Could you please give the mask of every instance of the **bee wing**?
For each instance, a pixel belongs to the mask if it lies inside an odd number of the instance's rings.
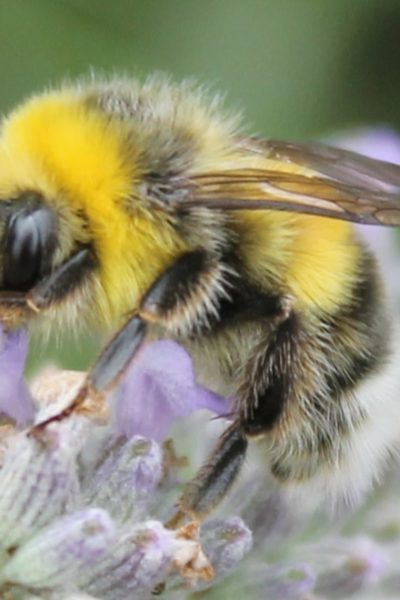
[[[347,150],[332,147],[317,143],[305,144],[297,144],[273,140],[269,141],[257,140],[253,138],[253,148],[262,147],[266,155],[274,159],[281,160],[310,168],[330,179],[356,187],[379,189],[389,192],[400,194],[400,165],[381,161]]]
[[[248,138],[240,141],[239,145],[244,151],[257,154],[265,158],[265,167],[253,169],[234,169],[218,172],[201,174],[193,177],[187,194],[176,204],[180,206],[205,206],[216,209],[239,210],[269,209],[318,215],[361,223],[400,227],[400,166],[376,160],[348,151],[317,144],[304,145]]]

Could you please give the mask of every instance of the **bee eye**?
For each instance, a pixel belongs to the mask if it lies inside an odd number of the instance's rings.
[[[22,291],[30,289],[37,281],[42,273],[44,264],[48,262],[48,258],[44,255],[49,244],[49,240],[53,235],[52,220],[48,210],[44,208],[33,210],[22,210],[11,216],[7,225],[5,244],[5,257],[4,288]]]

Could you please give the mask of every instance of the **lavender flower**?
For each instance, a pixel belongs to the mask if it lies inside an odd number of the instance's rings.
[[[118,436],[115,428],[92,423],[83,417],[72,416],[50,428],[37,438],[16,431],[7,438],[7,449],[0,472],[0,593],[12,593],[13,600],[43,598],[67,600],[149,598],[152,589],[165,584],[168,598],[183,600],[198,589],[204,598],[275,598],[290,600],[344,597],[363,598],[371,589],[377,594],[381,589],[400,590],[400,571],[394,557],[400,552],[400,515],[397,507],[400,479],[393,477],[388,484],[386,493],[377,494],[369,509],[355,517],[370,537],[360,541],[326,525],[317,518],[291,529],[264,527],[277,514],[281,524],[294,520],[281,498],[245,481],[232,498],[256,529],[263,529],[263,535],[257,538],[257,550],[251,553],[252,534],[240,518],[224,516],[235,509],[225,505],[222,518],[206,521],[199,530],[195,523],[176,531],[166,529],[160,520],[166,502],[172,507],[179,494],[176,483],[181,477],[168,477],[166,469],[178,471],[179,460],[167,465],[165,450],[155,441],[139,436]],[[191,368],[182,377],[191,392],[186,395],[188,414],[196,388],[190,363],[182,361]],[[57,396],[56,383],[65,394],[65,373],[46,375],[53,393]],[[145,371],[150,379],[158,348],[164,351],[166,345],[158,344],[147,355],[151,360]],[[251,467],[245,474],[253,484],[256,476]],[[177,356],[188,356],[173,343],[169,353],[178,348]],[[351,520],[342,524],[345,530],[351,529]],[[136,393],[137,402],[143,402],[144,397]],[[263,503],[255,502],[254,497],[266,499]],[[156,377],[163,377],[159,365]],[[378,509],[384,502],[384,514]],[[36,391],[47,386],[36,385]],[[130,404],[134,394],[130,389]]]
[[[330,560],[326,571],[321,574],[316,585],[316,591],[329,598],[341,598],[353,595],[369,586],[378,582],[388,566],[388,561],[384,551],[376,544],[368,539],[356,539],[349,542],[342,542],[334,546],[334,552],[331,552]]]
[[[76,574],[89,568],[100,560],[110,546],[111,541],[115,536],[115,527],[107,512],[97,509],[87,509],[61,517],[48,526],[40,530],[19,547],[3,567],[0,577],[3,582],[12,582],[24,587],[38,589],[75,587],[69,582]]]
[[[122,523],[134,518],[137,520],[146,514],[146,509],[149,505],[149,499],[155,494],[163,475],[163,456],[161,447],[151,440],[136,436],[122,445],[118,444],[113,446],[103,457],[94,474],[90,472],[83,488],[86,504],[106,508],[112,516]]]
[[[264,585],[265,593],[274,598],[281,598],[287,600],[296,600],[300,598],[305,598],[307,594],[313,590],[315,585],[316,577],[314,570],[307,564],[303,563],[290,563],[276,567],[272,567],[266,568],[261,578],[259,574],[260,584]]]
[[[166,529],[157,518],[157,506],[164,504],[157,496],[178,478],[168,478],[166,469],[173,469],[163,448],[153,440],[130,434],[129,428],[119,427],[118,416],[122,406],[116,402],[114,426],[93,424],[83,417],[74,415],[32,436],[16,430],[10,435],[9,424],[0,429],[6,445],[0,476],[0,595],[7,592],[14,598],[66,598],[82,594],[101,599],[147,598],[154,587],[164,582],[175,589],[175,594],[188,587],[200,588],[204,581],[222,579],[251,548],[251,535],[240,519],[219,521],[211,533],[209,527],[199,532],[198,524],[190,524],[175,531]],[[200,407],[226,409],[227,403],[195,383],[191,362],[185,351],[176,343],[157,343],[144,353],[125,387],[128,399],[119,394],[119,400],[129,416],[141,418],[140,409],[132,408],[133,396],[148,408],[150,401],[159,402],[156,390],[168,370],[167,414],[162,426],[164,432],[175,417],[190,413]],[[62,407],[66,398],[56,398],[60,394],[69,397],[81,380],[81,375],[50,372],[34,385],[36,392],[47,404],[54,396]],[[18,367],[18,382],[23,382],[21,372],[26,349],[21,335],[6,337],[4,347],[15,356]],[[169,358],[177,358],[182,369],[171,374],[170,367],[159,359],[167,349]],[[146,388],[132,389],[133,382],[141,381],[138,370],[142,369],[151,393],[147,396]],[[25,387],[19,384],[8,398],[13,403],[17,394],[26,395]],[[48,410],[48,405],[37,409],[38,421]],[[212,566],[203,549],[203,544],[214,561]],[[175,503],[179,492],[175,490]],[[156,438],[161,430],[156,428]]]
[[[20,434],[10,441],[9,446],[0,475],[0,547],[4,552],[28,539],[39,529],[49,524],[55,518],[65,513],[69,507],[77,504],[78,483],[74,451],[65,447],[66,438],[56,440],[43,448],[43,443]]]
[[[207,555],[217,574],[213,581],[205,584],[201,587],[209,587],[222,579],[235,568],[237,564],[249,551],[252,545],[252,535],[249,529],[245,526],[240,518],[236,517],[227,519],[211,520],[204,525],[202,529],[202,545]]]

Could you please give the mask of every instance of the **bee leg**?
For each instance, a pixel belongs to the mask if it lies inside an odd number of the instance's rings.
[[[95,265],[95,261],[92,253],[89,248],[82,248],[74,254],[49,275],[45,277],[29,291],[26,297],[27,304],[33,311],[38,312],[49,307],[53,304],[64,299],[78,287],[90,271],[94,269]]]
[[[296,314],[292,310],[292,302],[290,298],[282,298],[282,311],[280,316],[274,319],[275,327],[273,332],[268,331],[265,339],[261,339],[249,353],[246,366],[243,372],[243,380],[237,391],[237,419],[221,437],[214,450],[193,480],[188,484],[179,503],[178,511],[167,524],[175,527],[186,517],[202,518],[220,502],[234,481],[244,460],[249,438],[266,434],[278,420],[282,413],[292,388],[292,377],[297,378],[301,372],[300,361],[300,345],[301,331]]]
[[[205,286],[204,280],[211,281],[215,280],[215,286],[220,294],[224,295],[220,278],[219,265],[210,260],[206,251],[200,249],[186,253],[182,256],[165,272],[155,281],[143,297],[136,313],[120,330],[106,347],[88,374],[87,383],[98,392],[102,391],[112,385],[125,370],[138,350],[147,334],[148,324],[156,324],[173,333],[187,317],[188,321],[193,316],[193,326],[197,326],[197,322],[203,316],[207,317],[207,311],[213,311],[214,307],[208,306],[208,296],[200,295]],[[187,330],[191,325],[186,323],[183,327]]]
[[[288,313],[286,318],[268,335],[268,340],[260,341],[249,354],[248,360],[243,372],[243,380],[237,391],[238,402],[238,410],[243,429],[248,437],[253,437],[267,434],[277,424],[294,394],[295,389],[300,390],[304,384],[304,373],[308,373],[310,342],[306,337],[300,321],[296,313],[293,311]],[[311,389],[312,376],[307,381]],[[310,390],[307,395],[312,395]]]
[[[114,383],[124,372],[142,345],[146,337],[148,329],[148,325],[140,315],[136,315],[128,320],[104,349],[92,367],[87,376],[86,381],[86,386],[98,393],[104,391]]]
[[[69,405],[58,413],[35,425],[30,431],[31,435],[38,433],[51,423],[63,420],[76,411],[93,413],[93,404],[98,409],[99,405],[103,405],[103,393],[110,384],[115,382],[125,370],[145,339],[148,326],[140,316],[134,316],[118,331],[116,335],[105,348],[87,375],[81,387]]]
[[[26,292],[11,290],[0,291],[0,303],[2,311],[2,320],[7,327],[17,327],[26,322],[33,313],[38,313],[65,298],[79,286],[87,275],[95,266],[95,261],[89,248],[82,248],[74,254],[66,261],[58,267],[49,275],[42,278],[33,288]]]
[[[243,460],[248,441],[252,438],[267,435],[279,421],[288,403],[293,396],[294,387],[302,382],[302,374],[305,369],[304,363],[309,351],[305,343],[304,331],[290,299],[282,299],[283,310],[280,319],[276,319],[274,330],[267,333],[265,338],[258,341],[248,355],[247,362],[243,370],[242,381],[237,390],[237,423],[228,429],[228,440],[232,439],[232,451],[227,447],[226,458],[232,457],[232,468],[224,461],[225,433],[215,451],[215,455],[211,455],[188,488],[181,501],[181,507],[186,511],[199,510],[200,516],[208,513],[222,498],[233,482]],[[214,481],[221,476],[222,482]]]
[[[214,310],[214,306],[210,307],[207,295],[202,294],[205,284],[204,279],[210,287],[215,281],[216,294],[224,294],[221,281],[222,277],[219,264],[210,259],[206,251],[199,249],[183,255],[165,272],[155,281],[143,298],[136,313],[127,321],[105,348],[89,372],[81,389],[69,407],[57,415],[39,424],[40,428],[52,421],[63,419],[83,404],[87,398],[99,396],[114,384],[125,371],[148,336],[149,322],[163,326],[168,332],[168,327],[174,327],[176,323],[181,323],[184,316],[193,317],[194,326],[198,316]],[[196,305],[192,314],[186,307]]]
[[[179,508],[175,515],[167,522],[166,527],[175,528],[187,517],[197,520],[208,514],[224,497],[235,480],[245,459],[248,443],[240,422],[234,422],[221,436],[214,451],[210,455],[193,480],[187,485],[179,503]]]

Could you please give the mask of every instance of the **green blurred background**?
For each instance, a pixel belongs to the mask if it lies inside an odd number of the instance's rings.
[[[156,70],[166,71],[178,79],[193,76],[227,93],[227,105],[243,109],[251,131],[267,136],[300,139],[322,136],[351,126],[384,124],[400,128],[400,0],[0,0],[0,110],[4,113],[28,94],[63,78],[87,74],[91,69],[103,72],[123,71],[141,76]],[[80,353],[68,354],[62,358],[69,366],[81,365],[87,349],[79,346]]]
[[[234,106],[244,107],[249,121],[254,129],[266,135],[303,138],[352,123],[385,122],[400,124],[400,0],[51,0],[0,0],[0,71],[2,75],[0,106],[4,112],[27,94],[65,76],[76,76],[92,69],[104,71],[122,70],[141,75],[157,70],[167,71],[178,78],[195,76],[227,92],[228,101]]]

